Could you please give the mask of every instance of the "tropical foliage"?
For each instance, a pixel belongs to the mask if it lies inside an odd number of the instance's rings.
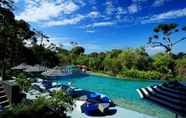
[[[29,24],[26,21],[22,20],[16,20],[13,12],[11,11],[13,7],[13,1],[11,0],[1,0],[0,3],[0,54],[0,65],[1,75],[3,79],[9,79],[7,75],[8,75],[8,71],[11,67],[19,64],[23,62],[25,62],[29,64],[40,64],[48,66],[53,66],[59,63],[57,56],[55,48],[55,45],[52,43],[46,47],[42,44],[43,40],[49,38],[42,33],[38,33],[35,29],[31,29]],[[39,45],[39,38],[41,43]],[[27,44],[30,43],[30,45]]]
[[[30,89],[31,85],[31,80],[27,79],[26,75],[22,73],[21,73],[17,75],[16,79],[15,79],[17,83],[21,88],[22,90],[27,91]]]
[[[185,73],[185,57],[186,57],[184,53],[180,53],[176,55],[175,54],[164,52],[166,53],[158,53],[155,55],[151,56],[146,52],[145,48],[128,48],[130,49],[125,49],[121,50],[117,49],[113,49],[112,51],[106,52],[99,52],[101,53],[94,52],[89,54],[79,53],[80,54],[75,56],[77,58],[71,57],[71,51],[66,50],[65,52],[60,51],[57,55],[66,55],[60,57],[59,56],[60,60],[64,60],[68,58],[68,63],[72,62],[73,64],[82,65],[86,65],[89,69],[89,70],[94,72],[103,73],[116,76],[124,77],[128,77],[138,79],[170,79],[179,78],[177,77],[184,79]]]
[[[0,117],[3,118],[39,118],[37,117],[44,118],[67,118],[66,112],[69,111],[71,111],[73,108],[74,103],[72,98],[61,91],[62,92],[55,92],[53,96],[49,98],[43,97],[41,97],[31,102],[32,101],[26,101],[21,103],[17,105],[14,105],[7,109],[5,109],[5,111],[0,113]]]

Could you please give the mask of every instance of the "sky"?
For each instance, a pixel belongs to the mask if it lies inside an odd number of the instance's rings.
[[[73,41],[78,42],[79,45],[84,47],[87,53],[94,52],[108,51],[114,48],[120,49],[131,48],[136,48],[141,47],[146,45],[147,40],[149,36],[153,34],[153,28],[161,23],[177,23],[181,26],[186,25],[186,0],[14,0],[16,4],[15,13],[17,19],[23,19],[31,24],[31,27],[43,32],[49,36],[51,41],[59,45],[62,44],[66,48],[71,48],[70,42]],[[174,47],[174,52],[186,52],[186,40]],[[153,53],[159,52],[163,50],[158,47],[156,48],[147,48],[148,52]],[[173,38],[178,38],[185,35],[180,33]]]

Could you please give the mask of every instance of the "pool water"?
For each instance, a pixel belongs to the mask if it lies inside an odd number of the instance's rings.
[[[87,90],[99,92],[104,94],[108,96],[117,104],[122,107],[144,113],[150,115],[155,116],[159,118],[174,118],[175,116],[176,115],[172,113],[160,106],[152,102],[141,99],[136,91],[137,88],[146,87],[152,85],[160,84],[162,82],[160,81],[155,81],[145,80],[147,81],[139,80],[134,80],[120,79],[109,77],[98,76],[92,75],[87,75],[89,76],[80,77],[62,78],[53,80],[53,81],[58,83],[59,84],[70,82],[71,82],[73,86]]]

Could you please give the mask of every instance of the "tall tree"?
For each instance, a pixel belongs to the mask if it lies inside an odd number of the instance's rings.
[[[176,45],[178,43],[186,39],[186,37],[182,37],[181,39],[175,39],[173,38],[173,34],[183,31],[185,31],[186,29],[185,27],[181,29],[178,29],[178,24],[172,23],[170,24],[161,24],[154,28],[155,35],[149,37],[148,41],[147,45],[148,43],[148,46],[153,47],[163,47],[167,53],[170,53],[172,50]]]
[[[17,58],[19,54],[19,56],[23,53],[21,53],[23,46],[24,48],[24,41],[29,40],[31,40],[31,42],[35,42],[36,40],[34,36],[35,34],[30,28],[29,24],[22,20],[16,20],[12,11],[9,10],[11,9],[2,8],[1,6],[0,11],[0,21],[2,21],[0,24],[0,55],[1,71],[1,75],[3,79],[5,78],[6,70],[6,69],[8,66],[13,64]]]

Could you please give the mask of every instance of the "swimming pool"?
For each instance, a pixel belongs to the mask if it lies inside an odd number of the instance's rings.
[[[107,77],[91,75],[87,75],[89,76],[79,77],[81,76],[77,77],[65,78],[64,77],[59,79],[59,78],[52,81],[59,83],[58,84],[64,83],[71,82],[73,86],[84,89],[88,90],[95,91],[102,93],[110,97],[111,97],[114,102],[122,107],[140,112],[161,118],[174,118],[175,116],[176,115],[163,108],[151,102],[140,99],[136,91],[137,88],[139,88],[162,83],[160,82],[162,81],[152,81],[148,80],[144,81],[140,80],[135,80],[119,79],[112,77]]]

